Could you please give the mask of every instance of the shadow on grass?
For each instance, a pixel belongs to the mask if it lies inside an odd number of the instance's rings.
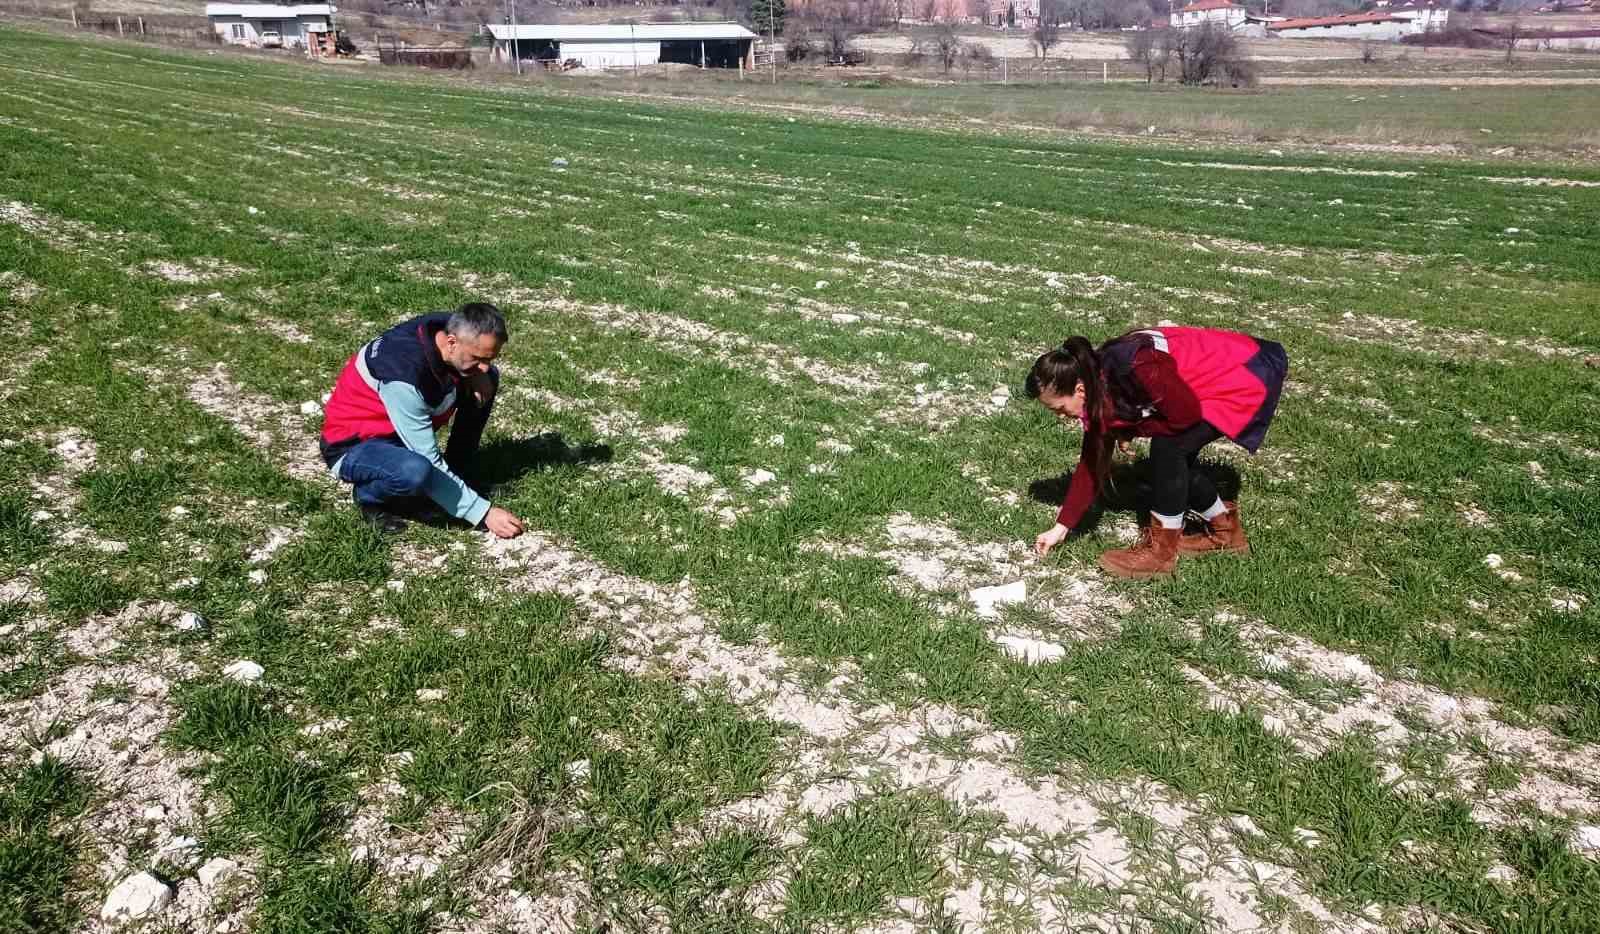
[[[528,474],[565,466],[586,467],[593,464],[609,463],[613,458],[613,450],[609,444],[570,445],[558,432],[549,432],[527,438],[494,440],[483,445],[469,462],[454,468],[472,488],[492,499],[498,487],[515,481]],[[384,507],[389,514],[407,521],[438,528],[466,528],[466,523],[449,517],[427,496],[419,496],[387,501]]]
[[[490,489],[516,480],[527,474],[564,466],[586,466],[599,463],[609,463],[614,456],[609,444],[593,444],[571,445],[556,431],[520,439],[499,439],[486,443],[478,452],[468,470],[469,479],[481,488]]]
[[[1074,536],[1093,534],[1106,512],[1135,512],[1140,524],[1147,520],[1151,486],[1148,479],[1149,459],[1145,458],[1131,464],[1115,464],[1109,481],[1074,532]],[[1241,476],[1235,467],[1224,463],[1201,461],[1197,466],[1198,472],[1210,478],[1223,500],[1236,500],[1241,487]],[[1029,496],[1038,503],[1058,506],[1065,498],[1073,474],[1070,470],[1062,474],[1033,481],[1028,486]]]

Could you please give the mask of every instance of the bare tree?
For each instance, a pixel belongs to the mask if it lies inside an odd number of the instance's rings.
[[[855,28],[841,19],[835,19],[825,25],[823,36],[829,61],[842,63],[855,61],[856,55],[853,43],[856,33]]]
[[[1204,22],[1201,26],[1178,30],[1170,30],[1172,54],[1177,63],[1181,82],[1190,85],[1198,85],[1228,83],[1236,87],[1255,84],[1255,71],[1244,55],[1234,34],[1229,30]]]
[[[962,44],[953,27],[949,24],[943,24],[938,29],[933,38],[933,50],[940,62],[945,73],[949,72],[962,51]]]
[[[1519,16],[1514,16],[1501,32],[1501,38],[1505,45],[1505,62],[1511,65],[1518,41],[1527,35],[1527,31],[1521,21]]]
[[[1049,49],[1059,43],[1064,4],[1062,0],[1039,0],[1039,9],[1037,22],[1031,34],[1031,42],[1041,59],[1047,58]]]
[[[1170,61],[1173,49],[1173,30],[1165,26],[1161,26],[1138,30],[1129,34],[1127,41],[1127,52],[1130,60],[1145,67],[1148,84],[1158,79],[1164,83],[1167,65]]]

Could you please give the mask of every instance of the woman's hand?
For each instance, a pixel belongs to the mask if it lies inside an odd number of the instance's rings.
[[[1058,523],[1048,530],[1038,535],[1035,542],[1035,551],[1040,556],[1046,556],[1051,549],[1062,541],[1068,533],[1068,528]]]

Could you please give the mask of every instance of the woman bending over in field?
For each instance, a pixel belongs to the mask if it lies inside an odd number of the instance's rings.
[[[1236,503],[1223,503],[1209,477],[1194,468],[1199,451],[1211,442],[1225,436],[1253,454],[1258,450],[1275,410],[1287,372],[1287,357],[1281,344],[1230,331],[1167,326],[1131,332],[1094,349],[1084,337],[1073,337],[1037,359],[1026,380],[1025,392],[1062,418],[1080,420],[1084,431],[1082,452],[1054,526],[1036,538],[1036,551],[1043,556],[1077,526],[1108,479],[1113,444],[1135,437],[1151,437],[1149,472],[1153,490],[1150,522],[1133,546],[1104,552],[1100,563],[1109,573],[1130,579],[1171,575],[1180,556],[1220,551],[1249,552]],[[1185,509],[1196,511],[1206,525],[1198,534],[1183,534]]]

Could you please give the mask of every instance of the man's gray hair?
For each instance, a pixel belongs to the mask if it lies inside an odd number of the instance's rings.
[[[460,339],[473,339],[485,334],[492,334],[498,343],[505,343],[508,338],[507,326],[503,315],[497,307],[489,303],[473,302],[463,304],[451,314],[445,329],[447,333]]]

